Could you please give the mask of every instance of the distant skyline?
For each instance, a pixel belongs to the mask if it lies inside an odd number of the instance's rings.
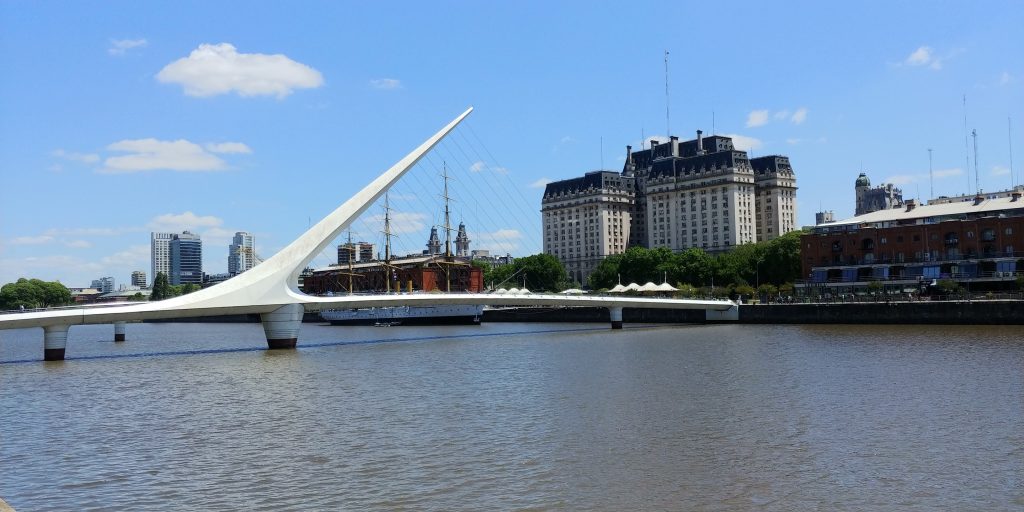
[[[815,211],[834,210],[838,220],[854,214],[854,180],[863,169],[875,185],[888,181],[902,188],[906,198],[929,199],[929,147],[932,151],[935,196],[975,192],[974,139],[965,140],[963,98],[966,94],[967,133],[977,129],[978,180],[983,190],[1003,190],[1024,179],[1024,49],[1019,2],[868,2],[840,4],[814,2],[655,3],[518,2],[514,3],[406,2],[387,4],[308,2],[250,5],[189,2],[0,3],[0,284],[30,276],[82,287],[105,275],[127,283],[133,270],[149,271],[149,232],[190,230],[203,236],[204,269],[211,274],[227,272],[228,247],[236,230],[254,233],[263,259],[275,253],[468,106],[476,107],[466,132],[426,163],[420,175],[395,188],[400,250],[417,251],[438,220],[432,192],[435,170],[446,165],[456,177],[455,224],[465,220],[473,248],[522,255],[541,250],[540,198],[544,184],[601,168],[621,170],[626,144],[638,148],[651,137],[691,139],[697,130],[731,136],[742,150],[789,156],[797,176],[799,224],[813,225]],[[358,223],[356,236],[379,237],[380,209],[373,209]],[[669,51],[667,120],[664,58]],[[463,147],[479,138],[480,154]]]

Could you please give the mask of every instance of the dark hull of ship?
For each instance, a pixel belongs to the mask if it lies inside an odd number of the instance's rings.
[[[422,317],[409,317],[405,318],[380,316],[376,318],[366,318],[339,320],[334,320],[330,321],[330,325],[339,326],[371,326],[384,324],[389,325],[412,326],[447,325],[480,325],[480,316],[444,316]]]

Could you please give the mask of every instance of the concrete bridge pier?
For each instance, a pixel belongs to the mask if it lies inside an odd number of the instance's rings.
[[[64,360],[67,338],[70,325],[54,325],[52,326],[44,326],[44,361],[59,361]]]
[[[269,349],[282,349],[295,348],[305,308],[302,304],[286,304],[269,313],[260,314]]]
[[[610,314],[611,326],[612,329],[623,329],[623,307],[610,307],[609,310]]]
[[[126,341],[126,333],[125,328],[126,322],[114,322],[114,342],[121,342]]]

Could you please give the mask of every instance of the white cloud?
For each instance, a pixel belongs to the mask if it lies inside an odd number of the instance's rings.
[[[401,84],[400,80],[396,79],[386,78],[376,79],[370,80],[370,85],[377,89],[388,90],[392,90],[401,88]]]
[[[126,233],[143,231],[143,228],[135,227],[120,227],[118,228],[71,228],[49,229],[43,234],[54,236],[73,236],[77,237],[90,236],[118,236]]]
[[[124,250],[111,255],[102,257],[100,261],[102,265],[121,267],[125,267],[125,271],[129,268],[141,268],[150,264],[150,245],[136,245]]]
[[[155,217],[146,226],[153,231],[162,232],[180,232],[185,230],[189,230],[195,232],[196,228],[212,228],[219,227],[223,224],[223,220],[214,216],[203,216],[197,215],[190,211],[179,214],[166,214]]]
[[[489,171],[498,174],[506,174],[509,172],[506,168],[498,166],[492,167],[489,166],[482,161],[478,161],[470,166],[469,171],[474,172]]]
[[[763,144],[761,140],[751,137],[735,134],[724,134],[725,137],[731,138],[736,149],[744,151],[756,150],[761,148]]]
[[[790,119],[794,124],[802,124],[806,119],[808,111],[806,107],[801,107],[795,112]]]
[[[917,66],[926,65],[931,61],[933,50],[927,46],[921,46],[909,55],[904,62],[908,65]]]
[[[111,45],[108,49],[108,53],[111,55],[118,56],[124,55],[129,50],[135,48],[139,48],[147,46],[148,43],[146,39],[126,39],[122,40],[111,40]]]
[[[1003,71],[999,78],[998,83],[999,86],[1004,86],[1009,84],[1013,82],[1013,76],[1008,73],[1007,71]]]
[[[755,110],[748,113],[748,118],[746,123],[746,127],[756,127],[765,125],[768,121],[769,117],[769,110]]]
[[[997,165],[992,167],[991,174],[993,176],[1001,176],[1010,174],[1010,169],[1001,165]]]
[[[563,144],[572,143],[570,142],[575,142],[574,138],[570,136],[565,136],[560,139],[560,143]]]
[[[71,240],[64,243],[65,246],[71,248],[87,248],[92,247],[93,244],[91,242],[84,240]]]
[[[9,243],[12,245],[41,245],[50,243],[54,241],[54,237],[47,235],[41,235],[37,236],[24,236],[11,239]]]
[[[889,176],[882,183],[891,183],[895,185],[905,185],[913,183],[918,183],[927,182],[930,178],[928,173],[921,173],[911,174],[900,174]],[[942,179],[962,175],[963,171],[959,168],[951,168],[949,169],[940,169],[932,171],[932,176],[936,179]]]
[[[90,153],[85,153],[69,152],[62,149],[58,149],[52,152],[53,156],[69,161],[84,163],[97,163],[100,159],[99,155]]]
[[[936,56],[934,50],[928,46],[920,46],[907,57],[903,62],[905,65],[918,67],[925,66],[936,71],[942,69],[944,60],[952,57],[960,53],[960,50],[955,50],[946,57],[942,58]]]
[[[492,255],[499,255],[503,253],[510,253],[515,252],[519,249],[523,234],[517,230],[505,228],[496,230],[497,231],[489,232],[471,234],[474,246],[478,248],[491,251]]]
[[[787,110],[780,110],[782,111],[778,111],[773,114],[774,119],[779,120],[785,120],[790,117],[790,112]]]
[[[199,145],[183,139],[175,141],[165,141],[150,138],[146,139],[124,140],[109,145],[107,149],[111,151],[127,152],[132,154],[106,158],[102,172],[113,173],[126,173],[142,171],[159,170],[185,171],[189,172],[200,171],[215,171],[227,169],[227,165],[222,159],[206,151]]]
[[[530,184],[530,188],[544,188],[548,184],[552,182],[552,180],[548,178],[544,177],[537,180]]]
[[[280,99],[290,95],[295,89],[316,88],[323,85],[323,78],[320,72],[311,67],[293,60],[284,55],[250,54],[238,53],[233,45],[227,43],[215,44],[202,44],[189,55],[165,66],[155,77],[162,83],[176,83],[181,85],[188,96],[207,97],[234,92],[240,96],[275,96]]]
[[[918,180],[919,176],[913,175],[894,175],[885,179],[882,183],[890,183],[896,185],[904,185],[919,181]]]
[[[415,212],[393,212],[390,216],[391,233],[395,234],[418,233],[422,234],[427,226],[426,221],[428,218],[427,214]],[[383,214],[373,214],[366,218],[365,222],[370,225],[383,227],[384,223],[384,218]]]
[[[207,143],[205,146],[207,150],[214,153],[229,154],[249,154],[253,152],[248,146],[243,143],[235,142],[225,142],[223,143]]]
[[[796,145],[802,142],[802,139],[798,138],[789,138],[785,140],[787,143],[792,145]]]
[[[942,178],[958,176],[963,175],[963,170],[959,168],[952,168],[948,169],[944,169],[934,170],[932,174],[936,178]]]

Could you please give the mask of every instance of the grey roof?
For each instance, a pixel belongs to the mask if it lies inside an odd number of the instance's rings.
[[[909,210],[905,206],[877,211],[833,222],[817,225],[816,229],[854,225],[882,223],[913,224],[924,223],[933,217],[935,221],[959,218],[991,216],[1002,214],[1014,216],[1024,215],[1024,199],[1018,199],[1014,201],[1012,197],[1001,197],[992,199],[985,199],[976,205],[974,201],[922,205]]]

